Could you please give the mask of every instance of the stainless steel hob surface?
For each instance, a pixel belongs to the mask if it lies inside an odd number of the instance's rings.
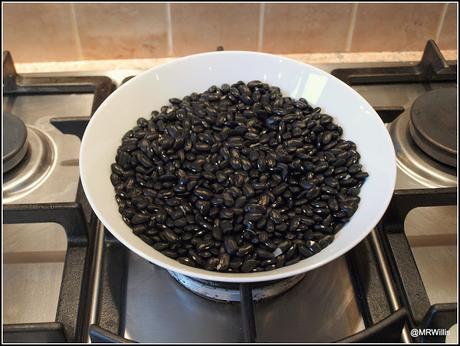
[[[125,337],[139,341],[172,342],[237,342],[242,340],[238,305],[211,302],[195,295],[181,286],[164,270],[151,264],[130,252],[127,291]],[[341,258],[309,273],[301,282],[279,297],[255,304],[258,341],[285,342],[334,341],[364,329],[363,320],[359,311],[345,258]],[[4,226],[3,240],[4,260],[4,323],[44,322],[54,320],[67,241],[61,227],[55,224],[19,224]],[[62,116],[89,116],[93,96],[89,94],[66,95],[4,97],[3,109],[21,117],[30,131],[43,134],[50,148],[48,167],[38,183],[25,189],[20,186],[8,186],[7,177],[4,177],[4,186],[9,187],[3,203],[56,202],[74,201],[77,188],[79,142],[76,137],[62,134],[49,123],[50,118]],[[456,255],[456,207],[437,207],[433,208],[418,208],[410,213],[406,222],[406,232],[429,296],[432,303],[456,301],[457,278]],[[428,87],[417,83],[400,85],[360,86],[355,88],[374,106],[403,106],[406,110],[396,121],[388,126],[390,132],[394,132],[398,164],[397,189],[452,186],[456,186],[456,172],[429,166],[426,157],[410,156],[414,148],[397,123],[405,121],[412,101]],[[108,75],[119,85],[124,78],[141,72],[133,69],[103,72],[52,74],[56,75]],[[362,66],[362,64],[316,65],[328,72],[336,68]],[[433,87],[445,87],[443,82]],[[411,149],[403,152],[405,146]]]

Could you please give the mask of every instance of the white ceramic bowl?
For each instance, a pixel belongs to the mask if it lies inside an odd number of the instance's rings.
[[[320,69],[286,58],[268,54],[251,52],[226,51],[193,55],[150,69],[127,82],[106,99],[93,116],[85,131],[80,152],[80,170],[83,187],[90,203],[96,214],[109,231],[131,250],[147,260],[167,269],[200,279],[231,282],[250,282],[280,279],[311,270],[327,263],[344,254],[360,242],[375,226],[388,206],[394,189],[396,176],[396,165],[394,149],[389,135],[382,121],[366,100],[346,84]],[[284,95],[296,98],[305,97],[313,106],[320,106],[324,112],[330,114],[344,130],[343,137],[356,143],[363,167],[370,174],[360,193],[361,201],[357,211],[343,229],[337,233],[333,242],[319,253],[295,264],[271,271],[254,273],[222,273],[189,267],[165,256],[148,245],[132,233],[131,229],[122,221],[115,198],[115,193],[110,181],[110,166],[113,162],[123,134],[133,127],[140,116],[149,117],[152,110],[157,110],[172,97],[182,97],[194,92],[202,92],[212,85],[230,84],[239,81],[261,80],[281,88]]]

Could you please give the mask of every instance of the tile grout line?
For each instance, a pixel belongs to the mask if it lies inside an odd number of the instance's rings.
[[[348,29],[347,37],[346,41],[345,52],[350,52],[351,50],[352,42],[355,26],[357,11],[359,3],[354,3],[352,6],[352,10],[351,14],[349,30]]]
[[[175,60],[175,58],[149,58],[131,59],[114,59],[63,61],[53,61],[29,63],[16,63],[16,68],[19,73],[30,73],[39,72],[45,70],[51,72],[63,72],[71,70],[89,70],[87,71],[107,70],[121,68],[144,69],[149,68],[155,65]],[[279,54],[289,58],[311,64],[318,63],[332,63],[363,62],[367,63],[372,62],[414,62],[419,61],[424,51],[403,51],[398,53],[389,51],[377,52],[373,52],[328,53],[285,54]],[[447,49],[441,51],[448,61],[457,59],[457,50],[451,50]]]
[[[173,37],[172,28],[171,9],[171,5],[170,3],[166,3],[166,12],[167,32],[167,42],[168,56],[173,56],[174,52],[173,45]]]
[[[440,37],[444,21],[447,11],[448,5],[450,4],[446,3],[445,3],[442,9],[439,20],[436,32],[435,38],[435,42],[438,42]]]
[[[260,3],[259,12],[259,24],[258,43],[258,51],[262,51],[263,47],[264,31],[265,10],[265,3]]]
[[[84,58],[82,46],[78,28],[77,18],[76,17],[75,8],[73,3],[71,3],[70,6],[71,18],[72,18],[71,22],[71,26],[75,36],[76,40],[78,57],[80,60],[84,60]]]

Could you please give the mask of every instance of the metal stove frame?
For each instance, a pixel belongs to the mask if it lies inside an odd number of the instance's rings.
[[[124,316],[126,301],[126,286],[128,249],[106,231],[91,209],[79,183],[75,203],[13,204],[4,206],[3,223],[56,222],[63,226],[67,235],[68,245],[56,318],[55,322],[3,325],[4,342],[87,342],[89,337],[92,342],[134,342],[124,338]],[[456,205],[457,187],[436,189],[396,190],[387,211],[375,230],[357,246],[346,255],[358,303],[365,325],[364,330],[338,342],[444,342],[445,336],[429,336],[413,338],[407,333],[410,328],[450,328],[456,321],[457,303],[431,305],[404,231],[404,220],[410,210],[423,206]],[[331,73],[350,85],[392,83],[456,81],[456,64],[446,62],[433,40],[428,42],[420,64],[400,67],[338,69]],[[4,78],[3,83],[5,95],[13,95],[57,93],[95,93],[91,115],[115,88],[110,78],[94,76],[82,77],[26,77],[17,74],[10,54],[4,51],[3,58]],[[256,342],[257,337],[251,284],[240,284],[241,320],[244,338],[243,342]],[[90,117],[52,119],[52,124],[64,133],[76,135],[81,139]],[[391,122],[405,110],[401,106],[375,108],[384,122]]]

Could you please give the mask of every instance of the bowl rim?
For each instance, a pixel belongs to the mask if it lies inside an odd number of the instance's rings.
[[[387,170],[391,188],[387,190],[384,202],[371,220],[367,222],[371,227],[354,238],[332,255],[308,265],[300,266],[294,269],[286,270],[291,266],[285,266],[271,271],[248,273],[233,273],[213,271],[187,266],[165,256],[155,249],[151,249],[166,259],[162,260],[150,255],[133,244],[121,234],[112,228],[111,223],[99,209],[86,180],[85,167],[85,152],[89,138],[85,129],[80,148],[80,163],[79,168],[82,185],[89,203],[98,218],[109,232],[113,234],[119,241],[139,256],[167,270],[173,271],[188,276],[201,279],[223,282],[256,282],[277,280],[296,275],[315,269],[334,260],[348,252],[366,237],[375,227],[384,214],[391,200],[396,183],[397,168],[394,147],[390,136],[387,131],[386,142],[381,145],[391,149],[392,161],[387,163]],[[369,106],[370,112],[367,116],[374,116],[386,132],[384,123],[370,104],[358,92],[342,81],[329,73],[314,66],[288,57],[262,52],[230,50],[226,51],[205,52],[186,56],[154,66],[140,73],[122,85],[108,96],[94,113],[87,125],[87,129],[91,128],[95,118],[103,111],[112,98],[116,98],[121,89],[128,87],[138,79],[166,66],[170,67],[188,60],[226,55],[246,55],[261,56],[288,62],[298,65],[303,68],[307,68],[322,75],[326,74],[330,78],[332,78],[360,99]]]

